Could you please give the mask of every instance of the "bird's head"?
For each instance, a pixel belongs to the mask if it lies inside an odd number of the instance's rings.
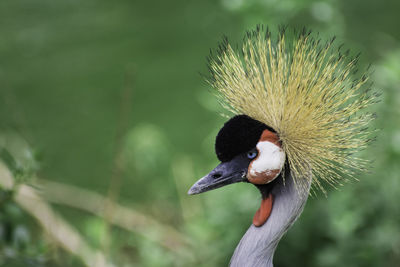
[[[215,145],[216,154],[221,163],[208,174],[195,183],[190,189],[188,195],[198,194],[230,184],[240,182],[248,182],[257,186],[260,190],[262,194],[262,199],[261,206],[254,217],[253,222],[254,226],[261,226],[266,222],[271,212],[273,203],[273,196],[271,192],[274,185],[274,181],[280,174],[285,163],[285,154],[278,136],[274,130],[266,125],[246,115],[238,115],[226,122],[217,135]]]
[[[333,39],[325,43],[312,36],[311,32],[304,30],[293,35],[285,33],[284,28],[275,39],[269,30],[260,26],[246,34],[241,46],[235,49],[225,38],[215,53],[211,53],[208,62],[210,76],[207,80],[212,87],[216,89],[216,94],[227,109],[235,114],[246,114],[233,117],[222,128],[216,138],[216,153],[221,163],[207,175],[194,184],[188,194],[197,194],[226,185],[242,181],[252,183],[260,189],[263,199],[260,208],[252,222],[258,227],[267,221],[273,205],[277,211],[284,190],[279,190],[278,185],[284,185],[287,193],[288,186],[283,181],[287,171],[297,189],[309,188],[310,183],[325,192],[323,185],[327,184],[335,186],[345,179],[356,177],[357,172],[368,169],[368,161],[356,156],[358,152],[364,149],[371,143],[374,132],[369,126],[375,116],[369,112],[369,107],[377,102],[378,94],[371,92],[367,86],[368,73],[354,79],[351,74],[356,72],[357,59],[348,58],[334,48]]]

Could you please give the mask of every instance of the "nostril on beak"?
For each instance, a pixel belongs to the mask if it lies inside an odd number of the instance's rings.
[[[212,177],[215,179],[217,179],[223,176],[222,175],[221,173],[214,173],[213,175],[212,173]]]

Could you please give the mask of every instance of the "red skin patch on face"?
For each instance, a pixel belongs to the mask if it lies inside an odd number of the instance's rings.
[[[269,170],[265,172],[256,172],[256,174],[251,176],[250,171],[252,167],[252,163],[257,160],[260,154],[260,150],[259,152],[257,156],[250,164],[248,168],[248,179],[251,183],[260,185],[261,184],[266,184],[268,183],[277,177],[280,172],[280,170],[279,169],[275,170]],[[276,134],[266,129],[267,130],[264,130],[259,140],[259,142],[263,141],[267,141],[272,143],[278,146],[279,147],[281,147],[281,142],[280,144],[279,138]]]
[[[258,209],[253,218],[253,224],[257,227],[259,227],[263,225],[268,219],[271,213],[273,205],[273,195],[271,194],[269,194],[267,198],[263,198],[261,202],[260,208]]]
[[[277,134],[272,132],[268,130],[264,130],[259,140],[259,142],[262,141],[268,141],[278,146],[279,147],[281,147],[281,143]]]
[[[260,185],[262,184],[266,184],[268,183],[277,177],[281,170],[277,169],[279,170],[269,170],[265,172],[259,173],[260,172],[256,172],[256,175],[247,175],[249,176],[248,179],[251,183]],[[251,164],[249,167],[250,170],[251,166]]]

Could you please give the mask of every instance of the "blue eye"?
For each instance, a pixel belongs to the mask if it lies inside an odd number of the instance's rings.
[[[258,155],[257,150],[253,149],[255,150],[252,150],[247,153],[247,157],[250,159],[254,159],[257,155],[257,153]]]

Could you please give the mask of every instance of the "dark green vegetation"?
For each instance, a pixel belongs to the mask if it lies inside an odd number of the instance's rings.
[[[375,144],[362,156],[374,160],[373,173],[360,175],[359,182],[352,182],[337,190],[330,190],[328,198],[318,195],[310,199],[301,218],[282,240],[275,256],[275,266],[397,266],[400,260],[400,60],[399,1],[345,1],[279,0],[165,1],[58,1],[50,0],[28,1],[2,0],[0,6],[0,158],[13,173],[16,181],[37,189],[37,194],[74,229],[87,246],[100,251],[116,266],[225,266],[238,241],[250,223],[259,201],[258,192],[248,184],[236,185],[191,198],[185,194],[191,184],[217,164],[213,143],[217,131],[225,120],[219,113],[223,111],[198,73],[206,73],[206,58],[210,48],[215,48],[224,33],[234,42],[241,39],[246,29],[263,22],[274,29],[281,23],[297,27],[306,26],[328,37],[334,35],[355,52],[361,51],[361,69],[372,62],[374,86],[383,92],[382,101],[377,108],[378,119],[375,126],[382,129]],[[75,255],[86,251],[78,248],[76,254],[64,250],[61,245],[73,236],[65,233],[58,242],[31,216],[25,205],[33,209],[39,207],[36,202],[18,203],[18,191],[3,184],[0,194],[0,266],[84,266],[82,259]],[[66,189],[64,183],[107,196],[128,208],[128,218],[117,212],[117,208],[102,203],[98,216],[91,215],[98,200],[85,192]],[[126,227],[110,226],[114,216],[126,222]],[[3,163],[0,169],[1,181],[7,174]],[[57,182],[46,186],[43,180]],[[55,229],[60,232],[63,228],[59,225]]]

